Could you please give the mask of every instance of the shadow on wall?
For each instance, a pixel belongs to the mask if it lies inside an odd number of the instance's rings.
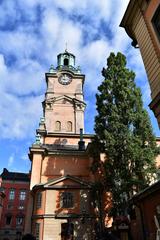
[[[67,147],[69,146],[64,147],[65,149],[65,153],[61,155],[61,151],[63,151],[60,144],[57,148],[55,145],[52,147],[56,148],[54,150],[56,154],[52,156],[49,156],[43,160],[42,175],[43,176],[47,177],[47,181],[58,177],[67,175],[76,176],[84,180],[88,180],[90,173],[90,161],[88,157],[82,154],[76,154],[77,149],[70,151],[73,150]]]
[[[75,237],[77,237],[77,239],[93,239],[93,238],[95,235],[94,229],[95,225],[95,219],[93,213],[93,209],[92,205],[93,205],[91,197],[91,193],[90,190],[83,190],[81,188],[80,193],[80,210],[79,208],[80,218],[76,221],[75,222]]]

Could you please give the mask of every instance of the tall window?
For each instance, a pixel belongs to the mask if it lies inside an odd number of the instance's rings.
[[[23,218],[24,220],[23,216],[17,216],[16,219],[16,225],[18,225],[18,226],[23,224]]]
[[[21,200],[25,200],[26,198],[26,191],[25,190],[21,190],[19,196],[20,201]]]
[[[160,5],[159,5],[152,19],[152,23],[156,32],[157,35],[160,41]]]
[[[70,132],[72,131],[72,123],[73,122],[69,121],[67,123],[67,131]]]
[[[36,196],[36,206],[37,208],[41,208],[42,200],[42,193],[40,192],[38,192]]]
[[[14,200],[15,196],[15,190],[13,189],[11,189],[9,193],[9,200]]]
[[[6,225],[10,225],[12,220],[12,215],[7,215],[6,218]]]
[[[40,238],[40,223],[36,223],[35,228],[35,234],[36,240],[39,240]]]
[[[60,131],[61,129],[61,122],[60,121],[56,121],[55,124],[55,131]]]
[[[61,208],[72,208],[74,204],[73,201],[73,193],[69,192],[65,192],[61,193]]]

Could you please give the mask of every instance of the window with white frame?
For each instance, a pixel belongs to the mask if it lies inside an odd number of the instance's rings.
[[[20,200],[24,201],[26,198],[26,190],[20,190],[19,197]]]
[[[15,190],[14,189],[10,189],[9,196],[9,200],[14,200],[15,198]]]

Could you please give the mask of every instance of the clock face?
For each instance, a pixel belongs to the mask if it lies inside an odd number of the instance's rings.
[[[69,84],[72,80],[70,75],[66,74],[64,74],[60,76],[58,80],[59,82],[60,83],[64,85],[65,85]]]

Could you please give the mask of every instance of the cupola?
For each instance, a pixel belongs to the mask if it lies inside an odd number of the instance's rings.
[[[49,73],[55,73],[60,70],[60,71],[63,70],[69,70],[73,72],[75,73],[73,74],[81,74],[81,70],[80,66],[75,67],[75,57],[71,52],[70,54],[67,50],[67,48],[64,53],[61,53],[57,55],[57,66],[55,69],[53,65],[50,66]]]
[[[60,53],[57,57],[57,68],[59,69],[63,68],[61,69],[66,68],[66,69],[68,68],[72,70],[75,70],[75,56],[71,53],[69,53],[66,49],[64,53]]]

